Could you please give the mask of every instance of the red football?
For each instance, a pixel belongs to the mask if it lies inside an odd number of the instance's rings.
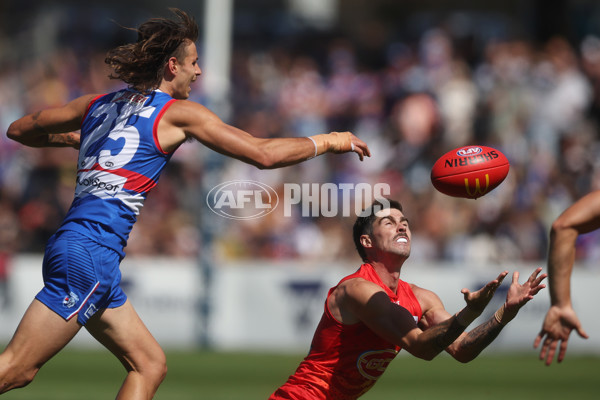
[[[499,185],[506,177],[509,171],[510,165],[504,154],[498,150],[487,146],[464,146],[448,152],[439,158],[432,167],[431,174],[431,180],[434,187],[440,192],[453,197],[457,197],[475,199],[488,193]]]

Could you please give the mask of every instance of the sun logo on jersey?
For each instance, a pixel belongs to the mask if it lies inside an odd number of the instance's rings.
[[[357,361],[357,367],[360,374],[367,379],[372,380],[376,380],[380,377],[397,354],[398,351],[391,349],[384,350],[368,351],[360,355]]]

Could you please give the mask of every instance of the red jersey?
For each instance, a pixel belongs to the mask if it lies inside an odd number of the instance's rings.
[[[294,374],[290,376],[287,382],[271,395],[270,400],[311,400],[326,399],[345,400],[356,399],[371,388],[397,354],[401,348],[375,334],[362,322],[346,326],[333,317],[325,300],[324,313],[314,335],[309,354],[301,363]],[[422,316],[422,309],[409,284],[399,279],[396,293],[392,292],[381,280],[370,264],[363,264],[356,272],[344,278],[334,287],[329,290],[327,298],[344,281],[354,278],[362,278],[378,285],[386,292],[392,302],[406,308],[418,322]]]

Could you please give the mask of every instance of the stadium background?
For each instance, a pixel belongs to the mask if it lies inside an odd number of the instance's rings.
[[[71,203],[77,154],[69,149],[31,150],[9,141],[4,134],[9,123],[26,113],[65,102],[85,92],[105,92],[122,86],[108,79],[103,57],[106,50],[134,37],[118,26],[135,26],[151,16],[167,16],[166,6],[178,6],[195,16],[202,30],[199,48],[203,75],[193,88],[192,99],[209,106],[226,121],[259,136],[303,136],[335,130],[350,130],[368,143],[374,156],[361,164],[351,155],[322,157],[294,167],[264,172],[215,154],[192,142],[181,147],[148,200],[128,244],[123,276],[132,301],[166,350],[198,349],[268,351],[280,354],[305,351],[320,313],[325,289],[359,264],[349,235],[353,218],[285,216],[275,212],[264,218],[238,222],[215,216],[206,206],[206,193],[214,184],[234,179],[261,181],[280,191],[284,183],[390,183],[393,197],[401,201],[413,225],[413,251],[403,275],[439,292],[449,310],[460,307],[460,287],[475,287],[503,269],[527,271],[545,263],[549,223],[577,198],[600,187],[598,154],[600,141],[600,7],[593,1],[397,1],[385,0],[129,1],[4,1],[0,2],[0,322],[0,343],[8,340],[31,297],[39,288],[41,251]],[[511,172],[500,188],[478,201],[454,199],[436,193],[429,182],[429,168],[439,155],[451,148],[474,142],[500,148],[511,161]],[[576,354],[599,353],[600,328],[593,305],[600,303],[597,290],[600,231],[579,238],[574,284],[576,304],[591,340],[572,339],[571,347]],[[532,355],[531,345],[547,304],[547,293],[542,293],[501,337],[489,350],[516,351]],[[72,346],[95,347],[82,332]],[[230,22],[215,18],[231,4]]]

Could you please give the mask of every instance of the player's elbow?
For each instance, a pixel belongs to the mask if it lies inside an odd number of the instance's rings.
[[[466,348],[459,345],[450,345],[446,350],[455,360],[459,362],[464,364],[468,363],[478,357],[483,349],[478,349],[467,347]]]
[[[561,231],[567,228],[569,225],[565,219],[561,217],[559,217],[552,223],[551,228],[551,234],[556,234]]]
[[[454,355],[454,359],[461,363],[465,364],[471,361],[476,357],[474,356],[468,356],[459,354],[455,354],[457,355]]]
[[[254,158],[253,156],[251,163],[260,170],[271,169],[277,168],[279,166],[278,161],[273,155],[265,152],[259,152]]]
[[[6,136],[10,139],[19,142],[21,141],[21,133],[17,126],[17,125],[14,121],[8,128],[6,132]]]
[[[254,163],[254,166],[261,170],[265,170],[272,169],[276,168],[276,164],[267,160],[262,161],[262,160]]]
[[[427,361],[431,361],[441,352],[431,348],[422,348],[420,349],[413,349],[408,351],[414,356],[420,359]]]
[[[419,358],[426,361],[431,361],[438,355],[436,354],[422,354],[424,355],[420,355]]]
[[[552,223],[550,231],[550,237],[555,240],[558,238],[562,240],[575,240],[579,233],[573,224],[568,218],[564,216],[560,216]]]
[[[421,353],[415,356],[425,361],[431,361],[440,353]]]

